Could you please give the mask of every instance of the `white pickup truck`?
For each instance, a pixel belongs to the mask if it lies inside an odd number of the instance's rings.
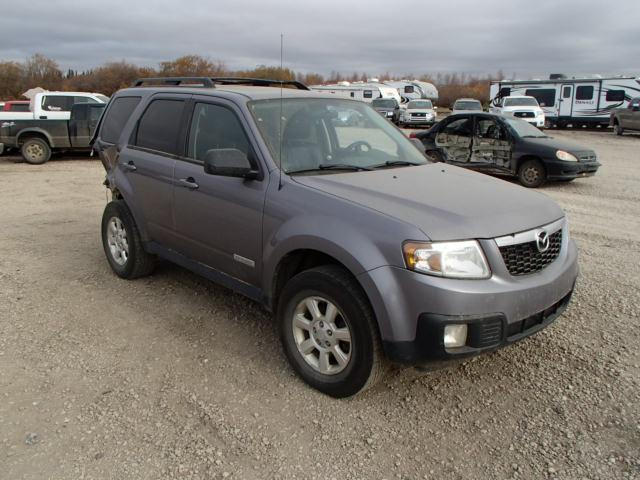
[[[28,112],[6,112],[0,111],[0,122],[5,122],[15,120],[69,120],[72,105],[79,103],[107,103],[109,99],[107,96],[98,93],[76,92],[64,92],[45,91],[36,94],[31,101],[30,107]]]
[[[502,97],[496,100],[490,109],[491,113],[520,118],[537,127],[541,128],[545,126],[545,114],[534,97],[528,96],[514,96]]]

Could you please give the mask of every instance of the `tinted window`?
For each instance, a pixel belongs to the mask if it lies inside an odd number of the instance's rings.
[[[28,112],[29,110],[29,103],[24,103],[26,104],[19,103],[21,104],[11,104],[10,109],[11,111],[20,112]]]
[[[365,90],[363,93],[363,97],[366,98],[371,98],[373,97],[372,92],[371,90]]]
[[[410,85],[404,87],[404,93],[414,93],[414,86]]]
[[[134,110],[140,102],[141,97],[118,97],[112,103],[103,122],[100,135],[102,140],[109,143],[117,143],[121,133],[126,123]]]
[[[563,89],[563,98],[570,98],[572,89],[571,86],[565,86]]]
[[[555,105],[556,93],[555,87],[554,89],[526,89],[525,95],[534,97],[538,102],[539,106],[545,106],[549,107]]]
[[[609,90],[606,94],[606,101],[619,102],[624,101],[625,99],[625,91],[623,90]]]
[[[592,86],[578,86],[576,90],[576,100],[589,100],[593,99],[594,87]]]
[[[473,122],[470,117],[464,117],[455,120],[446,125],[442,130],[442,134],[443,133],[451,135],[466,136],[472,136],[472,128]]]
[[[510,96],[511,94],[511,88],[507,87],[502,87],[504,88],[501,88],[498,94],[499,97],[503,97]]]
[[[247,154],[249,150],[249,143],[238,117],[230,110],[224,107],[209,104],[197,103],[194,110],[189,137],[188,157],[203,160],[209,150],[235,148]]]
[[[136,145],[140,147],[171,154],[178,154],[178,138],[181,124],[181,120],[184,104],[184,100],[169,100],[162,99],[152,101],[141,118],[138,126],[136,140]]]
[[[67,112],[71,110],[71,106],[73,105],[73,97],[69,96],[45,96],[42,102],[42,106],[43,110],[48,111],[63,111]]]

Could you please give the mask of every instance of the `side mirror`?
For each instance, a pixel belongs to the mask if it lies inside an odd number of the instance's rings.
[[[253,170],[250,162],[246,154],[239,150],[234,148],[226,149],[211,149],[206,152],[204,160],[204,169],[205,173],[213,175],[251,179],[257,178],[257,172]]]

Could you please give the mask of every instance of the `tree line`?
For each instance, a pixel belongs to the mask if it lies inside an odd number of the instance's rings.
[[[135,79],[143,77],[160,76],[228,76],[262,78],[281,80],[297,80],[308,85],[346,81],[365,81],[371,77],[367,72],[355,72],[348,75],[334,70],[327,76],[317,73],[303,73],[276,66],[260,65],[253,69],[231,71],[222,61],[216,61],[197,55],[186,55],[173,60],[160,62],[157,68],[142,67],[123,61],[106,63],[96,68],[85,71],[68,70],[63,73],[56,61],[40,54],[35,54],[23,62],[5,61],[0,62],[0,100],[23,99],[22,93],[31,88],[41,87],[47,90],[80,91],[98,92],[110,96],[119,89],[130,86]],[[381,82],[395,78],[414,78],[432,83],[438,88],[440,96],[438,104],[449,107],[457,98],[464,97],[475,98],[486,104],[488,100],[490,80],[505,78],[500,70],[494,76],[471,76],[463,74],[409,75],[396,76],[388,72],[376,76]]]

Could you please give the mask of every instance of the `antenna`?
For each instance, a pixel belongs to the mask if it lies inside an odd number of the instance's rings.
[[[283,35],[281,32],[280,39],[280,74],[281,78],[280,83],[280,104],[279,127],[279,166],[279,177],[278,190],[282,189],[282,160],[283,138],[283,81],[282,77],[283,73]]]

